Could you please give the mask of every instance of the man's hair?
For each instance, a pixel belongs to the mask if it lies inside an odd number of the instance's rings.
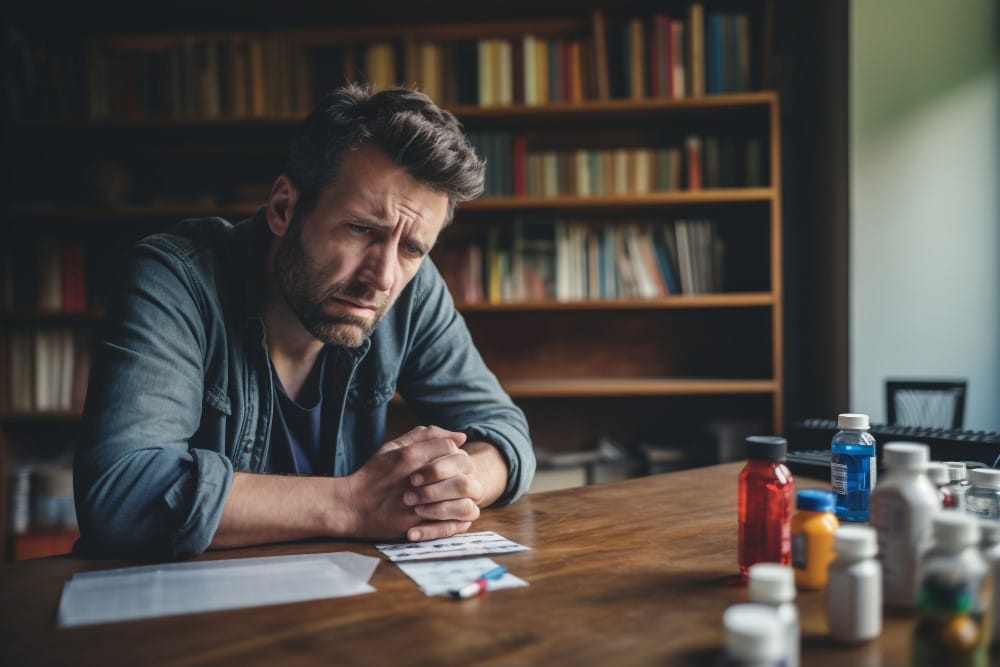
[[[346,152],[366,143],[376,146],[423,184],[449,197],[445,224],[451,221],[456,203],[474,199],[483,193],[486,163],[477,156],[454,115],[440,108],[425,94],[408,88],[396,87],[377,91],[370,85],[350,84],[327,93],[306,120],[293,143],[284,172],[299,191],[295,217],[303,216],[314,208],[325,188],[333,183]]]

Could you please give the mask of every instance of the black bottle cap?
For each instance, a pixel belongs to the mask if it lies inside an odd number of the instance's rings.
[[[787,449],[787,440],[779,436],[767,436],[757,435],[746,437],[747,457],[751,459],[783,461],[786,459]]]

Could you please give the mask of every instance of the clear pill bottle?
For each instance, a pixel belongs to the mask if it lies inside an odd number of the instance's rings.
[[[966,511],[982,518],[996,520],[1000,519],[1000,470],[991,468],[976,468],[968,471],[970,485],[966,494]]]
[[[965,505],[966,495],[969,487],[967,467],[965,463],[960,461],[949,461],[944,463],[948,469],[950,481],[949,486],[955,499],[955,508],[961,511],[966,509]]]
[[[948,468],[944,462],[936,461],[931,461],[927,464],[926,473],[928,478],[937,490],[939,499],[943,509],[954,509],[956,506],[956,500],[950,485],[950,476]]]

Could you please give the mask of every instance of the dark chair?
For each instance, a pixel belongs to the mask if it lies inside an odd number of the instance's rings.
[[[888,424],[893,425],[910,426],[957,430],[963,428],[965,399],[967,382],[963,380],[911,380],[894,379],[885,381]]]

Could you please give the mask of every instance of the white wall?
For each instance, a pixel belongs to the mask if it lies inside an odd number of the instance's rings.
[[[851,199],[850,240],[850,410],[869,413],[874,421],[885,421],[884,379],[889,376],[967,377],[966,428],[1000,430],[1000,64],[1000,19],[997,0],[853,0],[851,4],[850,67],[850,177]]]

